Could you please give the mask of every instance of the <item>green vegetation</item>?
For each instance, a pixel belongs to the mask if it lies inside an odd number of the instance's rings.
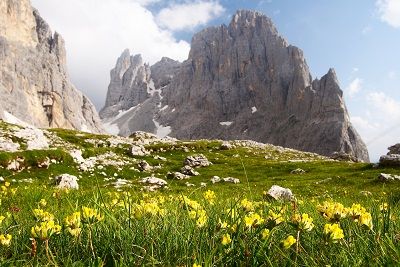
[[[268,147],[264,149],[241,147],[221,151],[219,141],[204,141],[149,144],[145,146],[151,155],[139,157],[130,156],[130,144],[110,145],[109,136],[99,136],[58,129],[50,131],[64,141],[56,149],[8,153],[0,151],[0,176],[5,179],[0,188],[0,261],[2,266],[131,266],[142,265],[165,266],[286,266],[294,265],[303,266],[398,266],[400,262],[400,182],[384,183],[377,181],[378,173],[400,174],[400,169],[376,168],[371,164],[327,161],[314,155]],[[214,165],[196,169],[201,175],[182,181],[168,180],[168,189],[150,193],[144,192],[138,179],[152,175],[165,179],[168,172],[179,171],[186,156],[204,154]],[[122,165],[96,163],[96,168],[83,172],[65,149],[82,149],[84,158],[102,155],[111,152],[115,153],[114,160],[126,162]],[[294,203],[270,202],[263,196],[273,184],[290,188],[298,200]],[[53,178],[65,172],[79,177],[80,190],[61,191],[55,188]],[[215,176],[240,178],[241,184],[220,183],[212,184],[210,178]],[[6,169],[11,160],[23,158],[22,171],[11,171]],[[131,187],[113,188],[110,178],[131,180]],[[137,163],[145,159],[151,166],[161,166],[149,172],[139,172]],[[47,167],[38,167],[46,158],[55,160]],[[297,167],[305,170],[305,174],[291,174]],[[186,187],[186,182],[193,183],[195,187]],[[154,157],[155,155],[168,159],[163,161]],[[2,131],[7,131],[4,125],[0,124]],[[200,183],[208,183],[205,188]]]

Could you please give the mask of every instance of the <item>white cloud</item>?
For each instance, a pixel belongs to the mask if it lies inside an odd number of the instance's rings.
[[[355,78],[348,86],[346,89],[346,90],[351,98],[352,97],[354,96],[362,90],[362,86],[363,80],[359,78]],[[358,69],[357,70],[358,72]]]
[[[157,21],[159,25],[170,30],[175,31],[189,30],[193,29],[198,26],[206,24],[213,19],[219,16],[225,11],[224,7],[220,5],[218,1],[197,1],[195,2],[188,2],[180,4],[173,4],[163,9],[158,13],[157,17]]]
[[[351,121],[365,142],[370,153],[371,160],[375,162],[378,161],[380,156],[387,153],[387,148],[392,145],[400,142],[400,103],[391,97],[382,92],[371,92],[365,95],[365,103],[364,108],[360,110],[357,115],[351,116]]]
[[[132,53],[141,53],[145,61],[153,63],[165,56],[181,61],[186,59],[190,48],[189,42],[174,39],[173,32],[159,27],[154,16],[145,6],[158,1],[157,0],[48,0],[32,0],[33,6],[37,8],[41,14],[50,25],[52,29],[60,32],[66,42],[69,69],[72,80],[78,88],[88,95],[99,109],[104,104],[109,78],[109,71],[113,68],[118,57],[124,49],[129,48]]]
[[[381,20],[387,23],[391,26],[396,28],[400,28],[400,1],[398,0],[378,0],[376,3]]]
[[[372,92],[367,95],[367,101],[379,112],[384,116],[388,116],[393,120],[400,120],[400,102],[399,102],[382,92]]]
[[[388,74],[388,78],[392,80],[396,79],[397,78],[397,74],[396,71],[390,71]]]

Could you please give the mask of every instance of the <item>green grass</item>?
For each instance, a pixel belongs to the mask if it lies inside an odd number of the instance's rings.
[[[154,144],[145,147],[153,151],[151,156],[131,157],[129,144],[109,148],[108,136],[99,136],[66,130],[57,129],[52,131],[71,146],[82,149],[84,158],[114,152],[118,159],[125,159],[128,163],[120,167],[110,166],[83,173],[63,147],[49,150],[16,152],[12,153],[0,152],[0,174],[11,186],[0,190],[1,201],[0,214],[6,217],[0,225],[0,234],[12,234],[11,246],[0,246],[0,265],[5,266],[133,266],[141,265],[162,266],[191,266],[195,263],[205,266],[400,266],[400,182],[384,183],[376,181],[379,173],[400,174],[400,170],[393,168],[375,168],[372,164],[325,161],[314,156],[295,152],[282,152],[272,147],[264,149],[244,148],[220,150],[220,141],[179,142],[175,144]],[[359,202],[372,215],[373,229],[362,226],[348,217],[341,220],[340,224],[345,238],[336,243],[330,242],[323,233],[323,227],[328,221],[319,214],[316,206],[326,200],[338,201],[347,207]],[[144,193],[138,179],[152,175],[165,179],[168,172],[179,171],[186,156],[204,154],[214,165],[196,170],[201,174],[186,181],[168,180],[169,188],[155,193]],[[33,209],[38,208],[40,199],[45,199],[47,204],[43,209],[55,215],[55,222],[63,226],[62,232],[49,238],[48,254],[44,241],[36,238],[37,252],[32,251],[31,228],[38,223],[33,214]],[[80,238],[73,238],[65,228],[64,218],[76,211],[80,211],[82,206],[94,208],[105,217],[90,227],[84,225]],[[244,225],[245,219],[250,213],[243,210],[241,202],[245,197],[256,205],[254,211],[266,221],[270,210],[285,208],[285,222],[275,227],[266,222],[250,229]],[[300,232],[300,241],[288,249],[283,249],[280,242],[289,235],[297,236],[298,232],[291,222],[291,217],[296,213],[308,213],[314,220],[315,227],[309,232]],[[297,203],[270,203],[263,198],[263,193],[274,184],[290,188],[297,198]],[[65,172],[79,177],[80,190],[58,191],[54,186],[53,177]],[[205,211],[207,219],[204,227],[197,227],[195,219],[189,217],[189,205],[179,200],[184,196],[197,201]],[[131,180],[132,187],[118,191],[103,179],[112,177]],[[161,168],[147,173],[134,171],[139,160],[145,160],[154,166],[160,164]],[[240,178],[241,184],[210,183],[210,177],[215,176]],[[6,170],[8,163],[15,158],[24,158],[24,169],[18,172]],[[208,189],[216,193],[215,205],[211,205],[203,196]],[[46,158],[58,161],[47,169],[36,166]],[[165,211],[161,214],[149,214],[142,211],[143,206],[154,212],[158,208]],[[237,230],[221,229],[220,220],[231,226],[236,224]],[[232,242],[224,246],[221,241],[224,234],[229,234]],[[267,240],[261,239],[261,231],[268,228],[271,232]],[[226,212],[233,207],[240,216],[233,219]],[[380,204],[389,203],[389,213],[381,213]],[[298,167],[307,172],[300,175],[290,173]],[[309,162],[289,162],[298,158],[315,159]],[[99,146],[86,142],[89,138],[101,141]],[[155,154],[167,158],[166,162],[154,159]],[[191,188],[184,185],[187,181],[197,186]],[[0,124],[1,130],[6,131],[5,124]],[[200,183],[207,183],[207,187],[200,187]],[[25,182],[31,178],[33,183]]]

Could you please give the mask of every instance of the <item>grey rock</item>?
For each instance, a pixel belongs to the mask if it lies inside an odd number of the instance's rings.
[[[166,187],[168,184],[165,180],[155,177],[152,176],[150,177],[143,178],[138,182],[142,183],[150,185],[151,186],[147,189],[157,189]]]
[[[90,100],[75,88],[70,81],[66,65],[66,53],[63,38],[57,33],[53,34],[48,24],[42,19],[37,10],[32,8],[29,0],[9,0],[0,5],[0,119],[8,120],[11,116],[31,125],[42,128],[52,127],[76,129],[98,133],[104,131],[97,113]]]
[[[213,184],[221,182],[221,178],[218,176],[213,176],[210,180]]]
[[[182,173],[178,172],[173,172],[175,173],[169,172],[167,175],[167,177],[168,179],[183,180],[189,179],[191,177],[188,175],[186,175]]]
[[[140,145],[133,145],[131,149],[131,154],[134,156],[145,156],[150,154],[150,152],[146,150],[144,146]]]
[[[20,145],[18,143],[14,143],[11,139],[4,137],[0,136],[0,151],[11,152],[15,152],[19,150],[20,149]]]
[[[79,189],[78,180],[79,179],[75,176],[68,174],[63,174],[56,177],[55,176],[56,187],[60,189]]]
[[[221,144],[220,149],[223,150],[230,150],[234,148],[234,146],[230,143],[225,141]]]
[[[138,167],[140,171],[145,171],[143,172],[151,171],[153,168],[147,161],[143,160],[138,163]]]
[[[354,156],[344,152],[334,152],[331,156],[330,158],[338,161],[355,162],[359,162],[359,159]]]
[[[184,160],[184,165],[186,165],[194,168],[205,167],[212,165],[212,164],[204,155],[200,154],[199,155],[189,156]]]
[[[381,173],[378,178],[378,180],[385,182],[389,181],[400,180],[400,176],[396,175],[390,174]]]
[[[182,174],[190,176],[196,176],[200,175],[199,172],[195,171],[191,166],[185,165],[187,166],[182,167],[180,171]]]
[[[379,164],[381,166],[387,166],[396,167],[400,167],[400,154],[390,154],[388,155],[384,155],[380,157]]]
[[[24,158],[17,157],[19,158],[14,159],[9,162],[8,163],[6,169],[12,171],[17,171],[17,172],[22,170],[26,167],[24,167],[24,162],[25,162]]]
[[[291,171],[290,173],[293,174],[305,174],[306,172],[306,171],[300,168],[298,168],[296,169]]]
[[[230,177],[226,177],[228,178],[223,178],[222,180],[227,183],[232,183],[236,184],[240,183],[240,180],[236,178]]]
[[[284,201],[294,201],[295,199],[295,198],[291,190],[287,188],[285,188],[275,185],[274,185],[268,190],[267,195],[267,196],[275,200]]]
[[[37,167],[39,168],[43,168],[48,169],[51,163],[50,159],[47,156],[46,158],[42,160],[37,162]]]
[[[388,148],[389,152],[388,151],[388,155],[393,154],[400,154],[400,143],[399,143],[397,144],[396,144]]]

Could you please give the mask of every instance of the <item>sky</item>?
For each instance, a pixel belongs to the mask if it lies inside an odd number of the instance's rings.
[[[286,38],[289,43],[302,49],[314,78],[323,76],[332,67],[336,70],[345,98],[351,121],[367,145],[372,161],[377,161],[382,154],[386,154],[388,146],[400,142],[400,0],[304,0],[300,1],[284,0],[137,0],[30,0],[53,29],[61,34],[66,42],[68,66],[71,78],[76,87],[88,95],[98,110],[104,105],[109,79],[109,73],[124,49],[129,48],[132,54],[141,54],[146,62],[153,64],[165,56],[181,61],[187,59],[193,34],[208,26],[228,24],[233,14],[239,9],[257,10],[272,18],[280,34]]]

